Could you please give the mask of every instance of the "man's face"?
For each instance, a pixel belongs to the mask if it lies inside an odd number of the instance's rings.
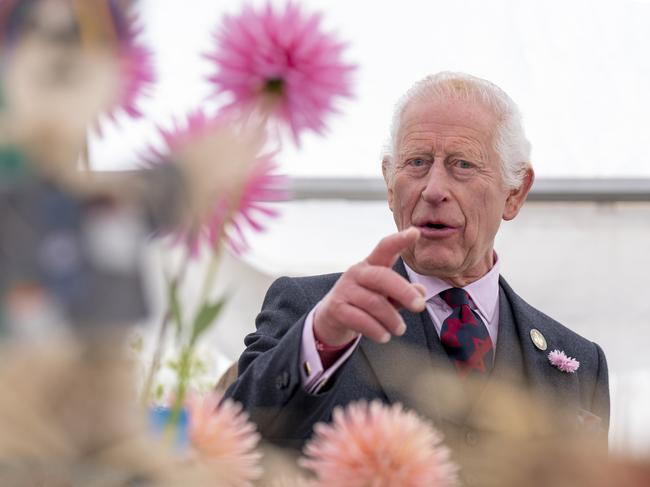
[[[498,157],[494,149],[494,132],[497,120],[490,108],[468,102],[433,100],[409,103],[403,114],[397,138],[392,170],[387,168],[388,202],[399,230],[414,226],[421,230],[421,238],[402,255],[406,263],[418,273],[440,277],[456,285],[462,286],[483,276],[493,266],[493,244],[501,219],[513,219],[522,205],[530,184],[525,185],[524,194],[504,188]],[[532,169],[528,175],[532,184]]]

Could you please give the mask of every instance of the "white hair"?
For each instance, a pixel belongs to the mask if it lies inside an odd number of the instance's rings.
[[[384,152],[384,159],[389,164],[388,171],[391,176],[394,169],[394,159],[397,154],[397,137],[404,112],[412,102],[425,99],[456,100],[470,101],[483,104],[494,112],[497,120],[497,125],[495,129],[494,148],[501,162],[501,169],[504,185],[511,190],[520,187],[527,170],[532,167],[530,160],[531,146],[525,135],[520,112],[516,104],[504,91],[494,84],[486,80],[463,73],[441,72],[420,80],[411,87],[396,105],[391,126],[390,141]]]

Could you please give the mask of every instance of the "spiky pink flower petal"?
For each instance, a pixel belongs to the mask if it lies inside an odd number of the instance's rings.
[[[238,16],[226,16],[215,34],[216,47],[206,57],[215,63],[216,73],[208,78],[215,85],[215,95],[226,93],[232,97],[227,109],[248,112],[257,108],[288,124],[297,143],[302,132],[307,129],[321,134],[326,127],[325,119],[328,114],[336,111],[335,104],[338,97],[351,97],[351,74],[355,67],[342,61],[342,55],[345,45],[321,29],[321,14],[305,14],[297,4],[289,3],[281,12],[269,4],[258,10],[246,5]]]
[[[227,399],[220,404],[221,397],[215,393],[202,399],[197,397],[190,398],[188,402],[189,418],[189,435],[191,446],[198,460],[207,465],[213,470],[220,480],[219,485],[231,487],[245,487],[252,486],[254,481],[262,475],[261,462],[261,453],[256,449],[260,440],[260,436],[239,403]]]
[[[442,445],[441,435],[428,423],[411,411],[406,411],[400,403],[388,406],[376,400],[369,404],[362,401],[334,410],[332,425],[320,423],[315,426],[315,435],[306,446],[304,450],[306,457],[301,460],[301,464],[316,474],[318,486],[357,487],[444,487],[456,485],[456,466],[451,462],[449,449]]]
[[[580,365],[580,362],[574,358],[568,356],[562,351],[556,349],[552,351],[548,354],[548,358],[551,364],[560,370],[564,372],[571,373],[575,373],[578,369]]]
[[[273,154],[261,154],[253,163],[241,187],[231,187],[229,193],[222,195],[214,201],[211,212],[204,221],[196,223],[192,222],[176,230],[176,243],[186,244],[193,257],[198,255],[203,244],[207,244],[212,248],[218,247],[223,240],[234,252],[240,254],[249,248],[244,229],[249,228],[258,233],[266,230],[265,219],[278,217],[278,211],[267,204],[271,202],[285,201],[289,198],[288,185],[288,178],[277,173],[278,166],[273,160]],[[184,124],[175,123],[171,129],[159,128],[165,146],[162,151],[150,146],[150,153],[146,158],[153,164],[167,162],[202,136],[208,135],[221,126],[228,123],[228,119],[209,117],[202,111],[197,111],[188,115]],[[217,164],[229,161],[215,161],[215,172],[219,169]]]
[[[144,94],[153,86],[155,79],[153,64],[153,52],[138,40],[142,31],[142,27],[136,15],[132,14],[127,17],[123,26],[118,26],[118,36],[116,50],[116,55],[119,71],[118,76],[119,84],[116,105],[110,109],[107,115],[114,120],[118,108],[124,110],[130,117],[137,118],[143,117],[138,104],[139,97]],[[118,11],[114,9],[114,14]]]

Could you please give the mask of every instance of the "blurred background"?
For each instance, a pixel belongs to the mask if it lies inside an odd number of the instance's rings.
[[[219,287],[233,292],[233,298],[203,351],[212,376],[217,376],[236,360],[243,349],[243,337],[252,330],[266,289],[276,277],[340,271],[366,256],[379,239],[395,229],[386,204],[380,168],[380,152],[387,138],[394,102],[414,81],[439,70],[465,71],[497,83],[519,103],[533,148],[533,163],[538,177],[529,201],[517,220],[503,225],[496,244],[504,276],[517,291],[534,306],[602,346],[609,360],[613,406],[611,448],[638,455],[650,452],[650,331],[650,251],[650,58],[646,50],[650,43],[650,0],[508,0],[402,1],[298,0],[302,4],[325,13],[325,23],[349,43],[349,61],[359,63],[355,84],[356,98],[340,105],[341,114],[331,119],[327,137],[303,136],[301,148],[282,147],[281,169],[292,178],[295,199],[277,205],[282,214],[264,234],[250,234],[251,250],[242,256],[228,255],[220,268]],[[91,138],[90,159],[94,170],[121,171],[138,167],[149,144],[159,144],[156,126],[168,124],[198,106],[210,107],[209,64],[199,55],[212,47],[212,34],[223,13],[237,13],[244,3],[240,0],[140,0],[137,6],[143,28],[143,41],[154,50],[158,82],[148,98],[140,100],[145,117],[137,121],[118,115],[116,123],[102,123],[102,137]],[[153,241],[145,261],[154,316],[140,328],[144,338],[154,335],[161,317],[164,286],[160,269],[173,258],[164,242]],[[189,270],[189,294],[194,281],[199,288],[200,260]]]

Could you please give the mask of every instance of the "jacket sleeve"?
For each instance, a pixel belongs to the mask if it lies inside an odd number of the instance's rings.
[[[238,378],[227,390],[225,396],[242,403],[264,438],[281,446],[298,447],[311,435],[313,424],[322,418],[323,411],[328,411],[331,393],[309,394],[302,387],[300,368],[300,354],[303,328],[306,317],[317,301],[314,296],[311,300],[297,280],[284,277],[274,282],[267,292],[261,311],[256,320],[256,331],[245,338],[246,349],[241,356],[238,365]]]

